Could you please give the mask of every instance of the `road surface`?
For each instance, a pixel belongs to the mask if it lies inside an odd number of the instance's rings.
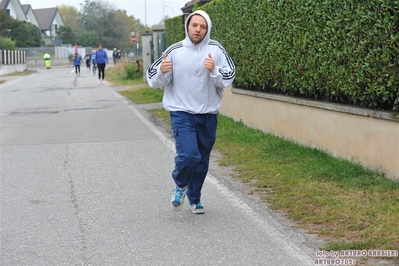
[[[1,109],[0,117],[1,133],[0,146],[1,150],[1,265],[253,265],[292,266],[313,265],[316,258],[314,245],[309,245],[309,237],[286,224],[262,204],[232,186],[228,176],[208,175],[203,190],[202,201],[206,209],[205,215],[194,215],[189,210],[188,204],[179,212],[173,212],[169,207],[173,184],[171,174],[175,153],[172,139],[158,126],[151,122],[145,109],[131,103],[117,92],[118,88],[109,84],[97,86],[97,78],[82,68],[81,76],[76,79],[70,68],[54,68],[49,70],[44,69],[32,75],[0,78],[7,81],[0,85]]]

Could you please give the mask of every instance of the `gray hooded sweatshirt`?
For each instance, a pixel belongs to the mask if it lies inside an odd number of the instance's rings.
[[[216,113],[221,106],[221,100],[223,96],[223,89],[232,85],[235,75],[235,67],[233,62],[219,42],[210,39],[211,27],[211,21],[208,15],[203,11],[196,11],[187,18],[185,25],[186,36],[184,40],[174,44],[167,48],[165,52],[167,58],[171,60],[172,64],[172,71],[163,74],[160,69],[162,61],[162,57],[156,60],[147,70],[147,80],[150,87],[157,88],[164,86],[163,107],[169,111],[182,111],[194,114]],[[190,17],[197,14],[203,16],[207,22],[208,29],[206,36],[200,44],[196,45],[192,43],[188,35],[188,22]],[[210,52],[216,66],[211,74],[204,66],[204,62]]]

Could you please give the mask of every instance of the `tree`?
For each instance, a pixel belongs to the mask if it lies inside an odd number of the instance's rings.
[[[10,38],[11,36],[12,28],[13,30],[16,26],[18,21],[9,16],[4,10],[0,10],[0,26],[1,24],[0,31],[0,36],[2,37],[6,37]]]
[[[16,50],[15,42],[12,41],[11,38],[4,37],[0,37],[0,50]]]
[[[15,42],[17,47],[39,47],[41,46],[43,42],[40,29],[36,26],[31,23],[24,21],[18,21],[16,27],[12,29],[11,34],[12,38]]]
[[[117,10],[106,1],[100,0],[96,1],[90,0],[84,0],[79,11],[74,7],[63,5],[58,7],[65,23],[65,27],[61,26],[57,32],[58,34],[62,34],[63,43],[68,44],[66,43],[74,44],[76,41],[79,45],[86,46],[93,46],[97,47],[100,42],[103,43],[104,47],[111,49],[115,47],[131,46],[130,36],[130,32],[141,32],[145,28],[141,25],[140,20],[136,20],[133,16],[128,16],[125,10]]]
[[[69,26],[60,26],[56,32],[59,38],[60,37],[62,40],[63,44],[70,44],[72,45],[79,40],[77,36]]]
[[[140,24],[140,20],[134,18],[134,16],[129,16],[127,15],[125,10],[117,10],[117,14],[120,19],[123,20],[123,23],[126,27],[123,34],[123,38],[121,41],[121,45],[124,47],[130,46],[132,45],[130,37],[130,32],[140,32],[144,31],[144,27]]]
[[[126,15],[126,11],[113,10],[107,13],[106,18],[107,22],[104,26],[104,33],[103,39],[104,44],[107,44],[107,47],[111,48],[112,47],[116,47],[120,48],[123,44],[130,41],[130,33],[132,30],[128,22],[128,16]]]
[[[24,21],[19,21],[11,17],[6,13],[2,10],[0,10],[0,24],[2,25],[0,28],[0,36],[2,37],[9,38],[15,43],[16,47],[40,47],[42,44],[42,39],[40,29],[36,26],[28,22]]]
[[[100,41],[99,42],[99,38],[96,32],[97,31],[92,30],[90,31],[86,31],[80,34],[79,37],[79,44],[83,46],[90,47],[97,47]]]
[[[82,32],[83,30],[81,22],[81,15],[78,10],[78,9],[72,6],[62,5],[61,6],[57,6],[60,13],[63,19],[65,26],[68,26],[71,30],[71,31],[75,33]]]
[[[102,1],[103,0],[95,1],[85,0],[81,7],[81,23],[86,31],[95,31],[97,34],[99,42],[103,43],[104,47],[111,49],[115,47],[121,47],[130,37],[130,32],[132,31],[126,11],[116,10],[106,2]]]
[[[81,14],[80,21],[80,22],[85,29],[93,29],[99,32],[101,25],[101,20],[103,17],[101,10],[101,1],[97,2],[88,0],[84,0],[84,4],[79,4],[81,5],[80,16]]]

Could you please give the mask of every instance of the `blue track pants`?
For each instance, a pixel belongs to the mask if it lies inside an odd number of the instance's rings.
[[[201,196],[201,190],[209,168],[209,164],[210,154],[216,139],[217,118],[217,114],[191,114],[179,111],[177,112],[170,112],[171,122],[176,147],[175,168],[171,174],[177,186],[181,188],[188,186],[187,196],[191,203],[199,203]]]

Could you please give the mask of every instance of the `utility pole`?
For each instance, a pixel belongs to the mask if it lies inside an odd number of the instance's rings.
[[[146,0],[145,1],[145,27],[147,27],[147,9]]]

